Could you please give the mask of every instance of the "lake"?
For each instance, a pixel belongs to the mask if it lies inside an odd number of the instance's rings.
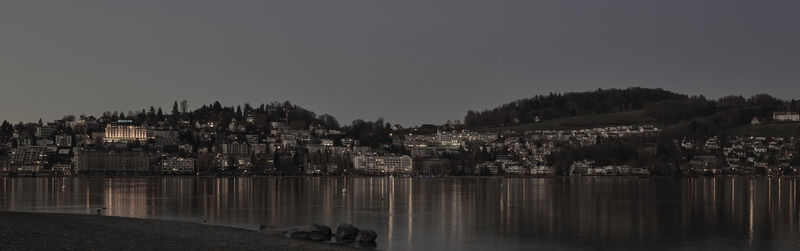
[[[89,214],[96,214],[99,208],[104,215],[177,220],[257,229],[260,224],[291,225],[318,223],[334,227],[341,223],[351,223],[361,228],[374,229],[378,234],[378,248],[384,250],[438,250],[601,249],[800,249],[800,217],[797,192],[800,178],[739,178],[733,177],[693,178],[583,177],[551,178],[470,178],[308,177],[150,177],[128,178],[78,177],[0,177],[0,210]]]

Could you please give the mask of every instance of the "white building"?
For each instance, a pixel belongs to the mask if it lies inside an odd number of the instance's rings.
[[[800,121],[800,114],[796,112],[790,112],[786,111],[788,112],[774,112],[773,115],[773,119],[774,121],[783,122],[796,122]]]
[[[124,125],[116,125],[108,124],[105,129],[105,133],[103,138],[105,142],[120,142],[143,141],[147,141],[147,132],[146,128],[142,126]]]
[[[353,163],[354,169],[372,173],[410,173],[413,171],[412,158],[406,155],[396,156],[359,155],[353,156]]]

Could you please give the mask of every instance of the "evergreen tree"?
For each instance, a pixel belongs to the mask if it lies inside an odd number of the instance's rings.
[[[172,112],[171,110],[171,115],[175,116],[179,115],[178,104],[176,100],[173,105]]]

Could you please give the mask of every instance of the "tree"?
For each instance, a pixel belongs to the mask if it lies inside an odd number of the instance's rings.
[[[188,109],[188,104],[187,100],[182,100],[180,106],[181,106],[181,110],[183,114],[186,114],[187,113],[189,108]]]
[[[336,118],[331,115],[327,114],[323,114],[318,117],[318,119],[326,128],[333,129],[337,129],[339,128],[339,124]]]
[[[12,125],[9,122],[4,120],[1,126],[0,127],[0,141],[4,142],[10,140],[13,134],[14,129]]]
[[[222,110],[222,108],[221,104],[217,101],[216,100],[213,104],[212,109],[216,112],[221,112]]]
[[[179,115],[178,104],[176,100],[173,105],[172,112],[171,110],[171,115],[175,116]]]

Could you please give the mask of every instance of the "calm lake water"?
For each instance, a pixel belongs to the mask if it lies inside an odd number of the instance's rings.
[[[607,249],[800,249],[800,218],[797,193],[800,178],[696,178],[672,179],[621,177],[545,178],[370,178],[280,177],[226,178],[198,177],[102,178],[0,178],[0,210],[93,214],[100,208],[107,208],[102,214],[117,216],[179,220],[257,229],[259,224],[288,225],[319,223],[334,226],[345,222],[377,231],[379,250],[449,250],[590,249],[596,248]],[[348,193],[342,193],[342,187],[348,187]]]

